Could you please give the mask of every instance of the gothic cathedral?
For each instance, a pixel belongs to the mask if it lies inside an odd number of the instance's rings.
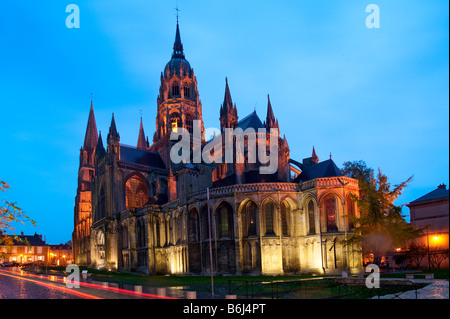
[[[151,146],[146,136],[141,119],[136,147],[122,144],[113,114],[104,147],[102,136],[98,135],[92,102],[83,146],[80,151],[77,194],[75,199],[73,243],[75,262],[80,265],[153,274],[233,274],[250,274],[273,275],[307,273],[331,273],[346,269],[355,269],[362,266],[361,254],[358,248],[343,244],[352,229],[351,216],[358,216],[358,211],[350,196],[359,192],[358,181],[343,176],[331,158],[320,162],[313,147],[311,156],[298,162],[290,158],[290,151],[286,137],[280,135],[278,123],[268,97],[266,118],[262,122],[256,111],[239,119],[237,107],[232,100],[229,85],[226,79],[224,99],[220,109],[221,135],[213,137],[215,141],[224,142],[226,128],[237,130],[233,144],[241,137],[244,142],[243,161],[219,162],[191,161],[195,155],[191,152],[188,159],[177,163],[171,160],[171,150],[177,141],[170,138],[172,132],[183,131],[190,133],[189,146],[198,145],[203,151],[210,144],[204,137],[201,102],[193,69],[186,59],[177,22],[176,33],[172,57],[161,74],[159,95],[157,99],[156,128]],[[263,153],[267,152],[269,137],[276,142],[278,160],[275,174],[260,174],[261,165],[251,160],[250,145],[256,145]],[[261,130],[270,132],[262,137]]]

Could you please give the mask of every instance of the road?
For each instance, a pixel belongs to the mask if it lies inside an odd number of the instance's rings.
[[[102,285],[85,282],[80,282],[80,288],[67,288],[64,282],[64,278],[53,276],[42,276],[23,272],[18,269],[13,270],[9,269],[0,269],[0,299],[174,299],[170,297],[162,297],[146,292],[138,292]]]
[[[74,294],[68,289],[60,285],[47,283],[43,281],[40,281],[28,278],[23,278],[0,270],[0,299],[80,299],[83,295]]]

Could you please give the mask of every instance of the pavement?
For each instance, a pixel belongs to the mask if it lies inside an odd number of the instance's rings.
[[[449,281],[445,280],[426,280],[428,281],[417,279],[419,280],[412,280],[416,283],[431,283],[423,288],[417,290],[417,298],[416,297],[416,290],[407,291],[399,294],[392,294],[379,297],[380,299],[449,299]],[[378,297],[375,297],[372,299],[378,299]]]

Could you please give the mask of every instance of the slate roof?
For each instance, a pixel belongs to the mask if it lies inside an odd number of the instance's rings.
[[[265,127],[256,113],[256,111],[255,111],[250,114],[238,122],[237,127],[242,128],[240,129],[244,130],[248,128],[252,128],[256,130],[257,132],[258,128],[265,128]]]
[[[151,167],[165,169],[165,165],[158,152],[151,152],[146,150],[142,150],[132,147],[124,145],[120,145],[120,160],[126,162],[142,165],[150,166]]]
[[[13,245],[16,245],[23,246],[27,245],[27,241],[32,246],[46,246],[46,245],[45,241],[42,240],[42,236],[35,233],[34,235],[18,235],[17,237],[21,239],[22,241],[13,240]],[[4,242],[0,244],[0,245],[4,244]]]
[[[340,170],[331,159],[303,168],[301,174],[293,181],[296,183],[305,181],[317,178],[328,177],[342,176],[342,172]]]
[[[411,202],[409,203],[411,204],[425,201],[449,197],[449,190],[445,188],[441,187],[439,187],[434,190],[426,194]]]

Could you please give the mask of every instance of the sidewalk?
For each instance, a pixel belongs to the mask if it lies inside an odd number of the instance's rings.
[[[445,280],[434,280],[434,282],[430,284],[423,288],[417,290],[417,299],[449,299],[449,281]],[[407,291],[403,293],[399,294],[395,294],[380,296],[380,299],[416,299],[416,293],[413,289],[412,291]],[[417,282],[423,282],[420,280],[415,280]],[[373,298],[379,298],[375,297]]]

